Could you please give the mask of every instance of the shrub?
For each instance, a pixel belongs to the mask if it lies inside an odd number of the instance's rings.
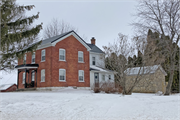
[[[122,93],[122,87],[121,86],[117,87],[115,87],[115,83],[113,82],[108,81],[104,82],[100,82],[99,84],[99,87],[93,87],[95,88],[93,89],[95,93],[99,93],[101,91],[107,93]],[[95,86],[95,84],[93,85]]]
[[[95,92],[93,93],[99,93],[100,92],[100,88],[98,87],[94,87],[93,91]]]

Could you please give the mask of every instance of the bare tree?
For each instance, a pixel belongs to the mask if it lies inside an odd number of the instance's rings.
[[[57,18],[53,18],[49,24],[44,28],[43,35],[44,39],[59,35],[66,32],[73,30],[77,32],[77,29],[76,28],[72,26],[68,23],[62,20],[58,20]]]
[[[153,32],[157,32],[160,36],[159,45],[161,45],[161,46],[166,48],[164,49],[163,50],[163,54],[170,57],[170,63],[168,67],[167,68],[169,72],[170,70],[170,75],[168,83],[166,90],[166,94],[164,95],[169,95],[171,90],[171,86],[172,86],[174,71],[179,67],[176,65],[176,61],[175,57],[178,50],[177,46],[179,42],[180,36],[180,0],[141,0],[138,5],[137,8],[137,13],[136,15],[138,19],[138,21],[132,24],[137,32],[138,35],[142,35],[142,36],[146,35],[147,32],[150,28]]]
[[[133,90],[134,87],[143,79],[144,75],[145,72],[147,74],[152,71],[151,70],[150,67],[145,67],[146,63],[147,65],[148,60],[143,58],[142,64],[140,65],[138,70],[136,71],[137,73],[135,76],[134,81],[130,84],[128,80],[126,79],[127,77],[134,68],[134,60],[132,63],[128,63],[127,58],[131,55],[135,53],[133,52],[140,48],[143,50],[145,49],[145,45],[137,43],[140,38],[135,38],[134,37],[133,42],[129,40],[127,36],[122,34],[119,34],[118,40],[113,43],[114,44],[109,44],[109,46],[103,46],[105,53],[106,56],[105,60],[106,68],[110,69],[117,72],[117,74],[115,74],[116,84],[117,84],[123,88],[123,94],[131,94]],[[131,44],[134,43],[136,44]],[[138,47],[135,47],[136,46]]]

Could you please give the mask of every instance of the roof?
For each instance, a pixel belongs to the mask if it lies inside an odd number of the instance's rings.
[[[92,65],[90,67],[90,71],[94,71],[105,72],[109,72],[107,73],[111,72],[115,72],[114,71],[103,68]]]
[[[139,67],[129,68],[123,72],[127,73],[125,74],[128,75],[138,75],[138,73],[141,74],[151,74],[155,73],[158,69],[159,68],[166,77],[167,74],[161,66],[162,65],[155,65],[153,66],[149,66]]]
[[[49,43],[52,43],[61,38],[72,32],[76,33],[73,31],[74,30],[67,32],[66,32],[56,36],[48,38],[49,39],[42,40],[42,41],[41,45]],[[83,42],[87,43],[82,39],[82,38],[81,38]]]
[[[103,53],[104,53],[102,50],[95,45],[93,44],[88,44],[87,42],[87,45],[91,48],[90,52]]]
[[[100,48],[93,44],[86,43],[76,32],[72,30],[73,31],[71,31],[64,33],[61,34],[53,37],[47,38],[49,39],[42,40],[41,44],[38,46],[44,46],[48,47],[45,45],[50,44],[51,44],[55,43],[56,45],[56,42],[60,39],[62,39],[68,35],[72,33],[76,36],[79,37],[77,38],[81,40],[79,41],[83,41],[81,43],[86,46],[89,50],[90,48],[90,52],[100,53],[104,53]],[[28,47],[32,47],[31,46],[38,43],[39,42],[41,41],[38,41],[38,42],[32,44],[27,47],[24,48],[23,50],[28,48]]]
[[[5,90],[12,86],[13,85],[15,84],[2,84],[4,85],[0,85],[0,90]]]

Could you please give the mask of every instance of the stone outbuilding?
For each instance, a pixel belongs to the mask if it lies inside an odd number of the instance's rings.
[[[133,92],[146,93],[155,93],[159,91],[162,91],[164,94],[166,90],[165,77],[167,74],[164,70],[161,65],[153,65],[155,66],[151,66],[139,67],[129,68],[125,71],[126,77],[126,89],[129,89],[134,83],[136,79],[136,77],[139,82],[136,85],[133,90]]]

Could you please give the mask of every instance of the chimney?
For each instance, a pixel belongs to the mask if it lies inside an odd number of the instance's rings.
[[[91,41],[92,42],[90,43],[95,45],[95,40],[97,40],[93,37],[92,37]]]

